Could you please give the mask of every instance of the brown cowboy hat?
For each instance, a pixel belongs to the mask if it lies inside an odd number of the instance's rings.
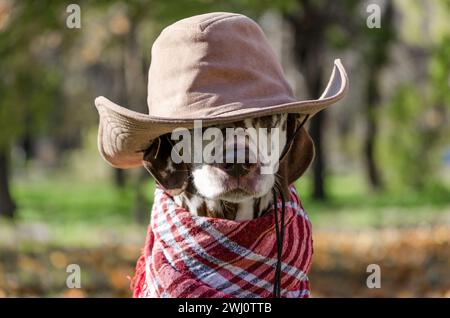
[[[348,85],[347,75],[339,59],[335,61],[330,80],[322,95],[318,99],[298,101],[294,97],[293,92],[286,80],[281,67],[265,36],[257,23],[244,15],[231,13],[209,13],[180,20],[164,29],[152,46],[152,59],[148,77],[148,101],[149,115],[136,112],[120,106],[101,96],[95,99],[95,104],[100,115],[98,147],[105,160],[115,167],[124,168],[138,167],[143,164],[143,152],[151,145],[152,141],[178,127],[192,128],[194,120],[202,120],[203,126],[207,126],[280,113],[288,113],[304,115],[312,115],[341,99],[345,95]],[[302,140],[310,140],[308,133],[302,128]]]

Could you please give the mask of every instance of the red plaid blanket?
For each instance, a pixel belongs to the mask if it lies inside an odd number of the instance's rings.
[[[198,297],[219,297],[223,298],[238,297],[272,297],[274,271],[277,261],[277,250],[273,209],[260,218],[247,221],[234,221],[223,219],[194,216],[184,209],[176,205],[171,197],[160,189],[157,189],[145,246],[136,267],[136,274],[132,285],[134,297],[169,297],[173,298]],[[286,202],[285,219],[285,233],[282,260],[281,297],[309,297],[309,282],[307,276],[311,263],[312,251],[311,224],[302,206],[295,189],[292,185],[290,191],[290,199]],[[281,202],[277,202],[280,210]]]

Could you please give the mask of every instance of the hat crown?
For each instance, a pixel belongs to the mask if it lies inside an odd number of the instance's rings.
[[[148,80],[148,106],[150,115],[161,117],[178,117],[193,118],[223,114],[237,109],[270,106],[295,101],[292,91],[284,76],[282,69],[261,28],[251,19],[243,15],[230,13],[211,13],[196,16],[178,21],[164,29],[153,45],[152,50],[152,58]]]

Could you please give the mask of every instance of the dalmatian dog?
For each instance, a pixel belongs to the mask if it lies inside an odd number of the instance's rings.
[[[273,202],[272,190],[276,186],[282,193],[287,193],[289,184],[294,181],[298,175],[296,164],[305,165],[297,159],[306,156],[297,156],[299,151],[312,151],[310,143],[305,143],[305,150],[298,147],[290,151],[289,160],[278,161],[288,145],[288,139],[294,132],[301,121],[300,115],[277,114],[269,116],[247,119],[241,121],[209,127],[222,132],[223,138],[215,138],[211,140],[202,140],[201,149],[195,148],[192,141],[190,150],[183,149],[184,155],[189,159],[179,163],[173,155],[176,143],[173,139],[173,134],[163,135],[144,152],[143,158],[144,166],[155,178],[161,187],[174,198],[175,202],[195,215],[229,219],[238,221],[254,219],[264,214]],[[223,162],[210,162],[206,160],[195,162],[194,155],[205,150],[208,145],[213,149],[223,149]],[[246,134],[244,138],[236,138],[248,131],[260,132],[256,134]],[[236,160],[241,154],[246,160]],[[268,156],[273,156],[268,164],[271,170],[267,166]],[[234,134],[226,133],[233,128]],[[193,130],[189,130],[191,135],[195,134]],[[256,139],[266,140],[262,143]]]

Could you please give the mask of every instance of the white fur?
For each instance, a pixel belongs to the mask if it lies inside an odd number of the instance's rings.
[[[192,169],[192,178],[194,185],[201,196],[197,196],[185,201],[190,211],[195,213],[204,201],[209,209],[214,211],[221,208],[220,201],[225,201],[238,203],[238,207],[237,214],[235,219],[239,221],[245,220],[249,220],[253,218],[253,206],[255,198],[260,198],[260,208],[263,212],[268,207],[272,199],[271,190],[274,186],[275,176],[273,173],[266,174],[262,173],[256,174],[251,176],[252,179],[248,186],[250,188],[248,195],[242,195],[238,197],[232,195],[228,196],[224,195],[229,189],[232,179],[226,172],[217,167],[207,164],[201,164]],[[278,147],[278,156],[282,153],[287,141],[286,132],[280,131],[277,141],[272,134],[267,134],[259,137],[265,138],[269,138],[270,144],[270,150],[269,154],[265,153],[258,146],[258,161],[261,156],[273,154],[275,152],[275,147]],[[272,165],[278,165],[278,160],[268,160],[269,158],[261,157],[262,160],[266,160]],[[254,127],[251,120],[245,120],[244,123],[247,128]],[[257,144],[257,140],[254,140],[250,134],[249,144]],[[279,128],[287,118],[287,115],[283,115]],[[227,157],[233,158],[235,153],[226,153]],[[237,149],[244,149],[245,145],[237,145]],[[231,142],[226,139],[226,143]],[[234,145],[230,149],[234,150]],[[176,200],[181,201],[180,197]],[[276,171],[277,169],[271,171]]]
[[[253,207],[254,201],[253,199],[249,199],[240,203],[237,212],[235,219],[236,221],[240,221],[249,220],[253,218]]]

